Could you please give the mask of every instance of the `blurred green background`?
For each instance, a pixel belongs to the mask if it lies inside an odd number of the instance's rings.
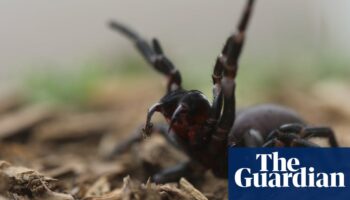
[[[91,98],[89,97],[94,94],[95,87],[107,79],[116,79],[125,83],[125,89],[128,90],[128,85],[140,78],[145,79],[146,76],[152,84],[160,84],[154,79],[163,79],[162,75],[158,74],[139,57],[128,57],[112,66],[95,63],[86,64],[79,71],[69,72],[62,70],[57,70],[30,74],[24,78],[24,83],[27,93],[28,98],[32,101],[48,101],[54,103],[63,103],[84,106],[86,100]],[[326,57],[316,62],[304,61],[292,61],[292,59],[285,58],[287,62],[279,64],[262,60],[260,61],[242,61],[237,82],[237,97],[242,105],[258,103],[282,89],[287,87],[300,89],[307,88],[320,81],[339,80],[347,81],[350,74],[349,62],[347,61],[330,57]],[[211,67],[206,67],[203,69],[196,67],[191,68],[181,68],[185,88],[202,90],[207,96],[211,97]],[[147,91],[151,93],[155,91]]]

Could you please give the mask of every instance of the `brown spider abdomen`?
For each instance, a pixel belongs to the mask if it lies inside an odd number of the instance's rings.
[[[270,104],[266,104],[247,108],[242,110],[237,113],[236,119],[234,125],[231,130],[228,137],[228,146],[235,144],[239,146],[244,146],[240,142],[242,141],[243,135],[250,130],[253,129],[258,131],[262,136],[265,140],[269,133],[274,130],[285,124],[296,123],[305,124],[304,120],[294,111],[288,108],[276,105]]]

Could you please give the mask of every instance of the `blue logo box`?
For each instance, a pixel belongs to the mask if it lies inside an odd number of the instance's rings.
[[[350,148],[229,148],[229,200],[302,200],[306,199],[329,200],[350,200]]]

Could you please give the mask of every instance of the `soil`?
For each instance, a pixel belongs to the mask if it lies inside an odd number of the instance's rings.
[[[85,109],[79,110],[71,106],[54,106],[40,103],[36,104],[29,103],[19,95],[11,95],[0,99],[0,199],[87,199],[91,200],[148,199],[210,199],[214,200],[227,199],[227,181],[215,178],[210,172],[205,173],[201,181],[191,183],[184,178],[178,182],[159,185],[149,182],[149,177],[158,170],[171,166],[188,158],[183,154],[167,144],[165,140],[156,134],[150,138],[134,145],[122,154],[112,157],[110,155],[114,147],[134,132],[145,119],[147,108],[158,100],[162,96],[160,87],[155,87],[144,83],[142,88],[138,87],[138,83],[126,90],[123,85],[108,82],[98,88],[92,98],[87,100],[87,105]],[[289,88],[284,89],[269,96],[267,101],[291,107],[297,111],[312,125],[329,126],[333,128],[341,146],[348,146],[350,142],[350,107],[348,103],[350,96],[350,88],[346,84],[336,83],[320,83],[303,91]],[[328,146],[322,139],[315,142],[323,146]],[[153,93],[145,93],[145,91],[160,91]]]

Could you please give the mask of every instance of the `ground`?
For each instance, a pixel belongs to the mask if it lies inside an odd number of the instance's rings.
[[[0,199],[88,199],[94,200],[119,199],[227,199],[227,181],[215,178],[210,172],[205,174],[202,181],[190,184],[186,179],[182,179],[178,182],[161,185],[152,184],[148,179],[152,174],[160,169],[173,165],[188,158],[181,153],[172,148],[159,136],[155,135],[137,144],[121,155],[112,158],[108,157],[114,146],[136,130],[145,119],[147,108],[158,100],[162,95],[162,88],[144,80],[140,80],[126,87],[121,81],[110,80],[102,83],[94,89],[94,94],[87,102],[84,109],[78,109],[72,106],[60,105],[60,106],[43,103],[30,103],[18,93],[0,98]],[[333,81],[316,83],[312,86],[301,89],[286,87],[270,93],[266,96],[264,102],[276,103],[291,107],[301,114],[311,125],[329,126],[333,128],[341,146],[350,146],[350,126],[347,122],[350,118],[350,107],[348,103],[350,96],[350,85]],[[315,141],[325,147],[325,141]],[[161,121],[161,117],[154,119]]]

